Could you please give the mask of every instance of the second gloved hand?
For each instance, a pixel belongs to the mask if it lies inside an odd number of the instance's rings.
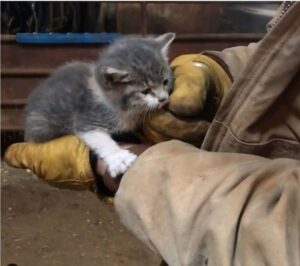
[[[143,126],[143,132],[147,139],[155,143],[175,138],[200,146],[211,121],[230,87],[232,83],[230,78],[223,68],[214,60],[207,56],[199,54],[191,54],[177,57],[171,64],[174,77],[174,87],[169,99],[168,109],[151,114],[145,122]]]

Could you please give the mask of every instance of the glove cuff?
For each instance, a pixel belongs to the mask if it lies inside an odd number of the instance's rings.
[[[116,193],[108,189],[104,183],[103,178],[97,171],[97,165],[98,159],[96,155],[96,154],[91,151],[89,153],[89,158],[92,171],[95,178],[94,177],[94,181],[95,181],[90,189],[92,191],[95,193],[96,193],[100,200],[101,200],[108,204],[113,204],[113,199]]]
[[[232,84],[232,79],[230,75],[225,71],[224,67],[219,64],[216,60],[211,58],[212,57],[205,55],[201,54],[196,57],[193,60],[194,63],[198,63],[206,65],[208,70],[209,70],[211,79],[212,79],[214,87],[215,93],[214,91],[216,103],[217,107],[221,104],[225,97],[224,97],[228,92]]]

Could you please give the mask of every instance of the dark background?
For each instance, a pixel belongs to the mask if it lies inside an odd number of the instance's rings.
[[[18,32],[110,32],[117,31],[123,33],[140,33],[141,19],[142,6],[139,2],[130,3],[102,2],[2,2],[1,11],[1,34],[14,34]],[[265,26],[281,2],[214,2],[154,3],[148,2],[146,6],[147,20],[147,32],[155,34],[170,31],[174,31],[187,34],[192,33],[265,33]]]

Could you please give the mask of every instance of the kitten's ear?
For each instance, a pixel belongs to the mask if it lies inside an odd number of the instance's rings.
[[[110,82],[119,82],[124,83],[129,81],[129,74],[128,72],[124,70],[120,70],[112,67],[108,67],[104,69],[104,75],[106,80]]]
[[[175,38],[176,34],[174,33],[168,33],[161,35],[155,38],[156,42],[158,42],[160,46],[162,53],[165,57],[167,57],[169,48],[170,45]]]

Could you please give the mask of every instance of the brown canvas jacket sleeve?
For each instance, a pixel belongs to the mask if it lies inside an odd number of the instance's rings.
[[[123,178],[115,199],[115,207],[125,225],[142,241],[151,249],[161,255],[170,266],[207,266],[231,266],[236,265],[251,266],[255,265],[284,266],[292,266],[299,265],[300,197],[300,161],[289,159],[280,159],[272,160],[257,156],[233,153],[218,153],[202,151],[192,146],[182,142],[173,140],[156,145],[144,152]]]
[[[220,63],[225,68],[223,69],[228,69],[231,76],[234,80],[236,79],[246,65],[248,61],[257,49],[259,42],[254,42],[246,46],[238,46],[225,49],[222,51],[205,51],[204,54],[216,59],[216,61]],[[273,18],[267,25],[267,31],[270,32],[278,23],[282,17],[291,7],[294,3],[290,1],[288,2],[283,2],[278,9],[275,14]]]
[[[251,43],[247,46],[238,46],[230,48],[224,49],[224,50],[220,52],[216,51],[208,51],[204,52],[204,54],[211,57],[221,64],[224,68],[229,70],[229,73],[231,77],[235,80],[243,68],[244,68],[252,54],[254,53],[258,44],[259,43]]]
[[[205,137],[202,148],[211,151],[251,153],[271,158],[286,157],[300,159],[300,95],[299,91],[300,85],[300,3],[296,1],[293,6],[283,15],[280,21],[260,42],[244,67],[235,80],[221,107],[218,111]]]

